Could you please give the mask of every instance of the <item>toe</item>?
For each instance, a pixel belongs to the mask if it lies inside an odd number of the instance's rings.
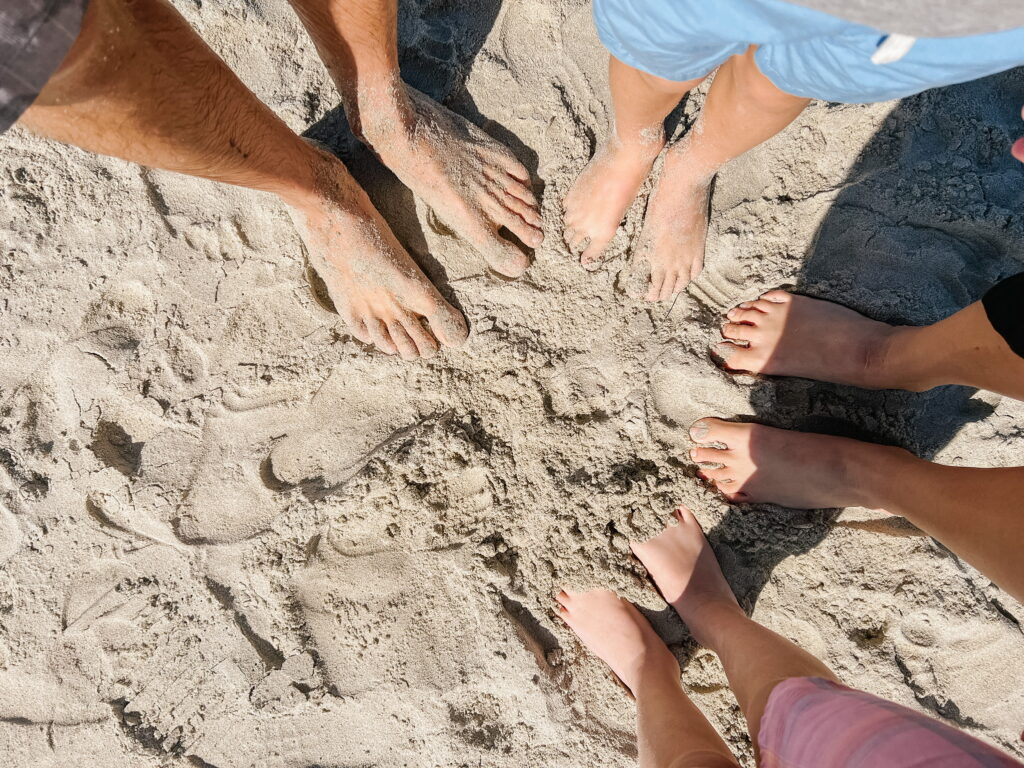
[[[659,292],[658,301],[667,301],[673,296],[676,283],[678,279],[678,273],[673,270],[668,271],[663,279],[661,288]]]
[[[536,213],[538,206],[538,201],[532,189],[524,183],[512,176],[507,174],[502,178],[498,180],[505,192],[517,198],[528,205]]]
[[[771,303],[778,304],[789,303],[792,299],[792,294],[781,290],[773,290],[762,294],[760,298]]]
[[[690,450],[689,454],[691,459],[698,464],[708,464],[725,465],[732,454],[727,450],[717,448],[701,446]]]
[[[729,322],[721,325],[721,333],[724,338],[740,341],[744,341],[749,342],[755,340],[759,335],[759,331],[756,326],[738,323]]]
[[[387,324],[388,332],[397,349],[400,356],[405,360],[409,361],[417,359],[419,356],[416,345],[400,321],[394,320]]]
[[[524,184],[529,184],[530,180],[530,175],[526,168],[510,153],[503,149],[494,153],[493,158],[496,164],[505,171],[505,173]]]
[[[763,319],[764,313],[758,309],[752,308],[746,309],[738,307],[729,311],[726,316],[729,321],[736,323],[743,323],[751,325],[756,325],[759,320]]]
[[[689,274],[680,273],[676,279],[675,285],[672,290],[672,295],[676,295],[682,292],[691,281]]]
[[[380,318],[367,318],[365,321],[371,341],[375,345],[382,351],[390,355],[396,354],[398,350],[395,344],[391,338],[386,325]]]
[[[433,335],[442,345],[450,347],[457,347],[462,345],[468,337],[468,327],[462,313],[441,299],[437,310],[426,317]]]
[[[707,417],[695,422],[690,431],[691,438],[697,443],[702,444],[715,443],[723,445],[728,449],[735,449],[735,444],[750,427],[746,423],[730,422],[715,417]]]
[[[439,344],[433,335],[427,331],[419,317],[406,313],[401,319],[403,328],[415,344],[418,355],[425,358],[433,357],[439,350]]]
[[[490,266],[500,274],[513,278],[518,278],[526,271],[530,263],[527,255],[514,245],[498,235],[497,232],[489,235],[486,241],[481,248],[484,257]]]
[[[529,246],[534,247],[539,246],[543,241],[543,234],[540,228],[542,222],[538,214],[529,206],[517,198],[499,191],[500,198],[496,197],[492,198],[489,205],[491,218],[496,226],[504,226]]]
[[[600,262],[610,239],[592,237],[580,256],[580,263],[585,266],[590,266]]]
[[[663,269],[654,268],[651,273],[650,285],[645,299],[650,302],[657,301],[660,295],[663,283],[665,279],[665,273]]]
[[[759,373],[761,367],[758,360],[758,354],[756,350],[726,340],[715,345],[712,350],[712,355],[726,371],[738,373],[748,372],[753,373]]]

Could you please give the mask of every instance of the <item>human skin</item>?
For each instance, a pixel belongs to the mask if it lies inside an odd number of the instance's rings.
[[[643,295],[649,302],[671,299],[701,272],[703,264],[711,183],[716,173],[728,162],[769,139],[791,123],[810,101],[784,92],[761,73],[754,59],[756,47],[752,46],[744,54],[731,57],[717,70],[701,113],[687,135],[667,151],[664,166],[647,206],[643,229],[632,258],[631,269],[644,287]],[[566,244],[588,265],[599,260],[664,143],[662,122],[683,96],[706,78],[682,82],[667,81],[631,67],[613,58],[610,66],[615,128],[577,180],[565,201]]]

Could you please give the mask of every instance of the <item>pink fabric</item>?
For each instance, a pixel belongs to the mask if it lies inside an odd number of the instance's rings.
[[[760,725],[759,742],[762,768],[1024,768],[1022,764],[991,746],[940,721],[871,695],[819,678],[792,678],[777,685],[772,692]]]

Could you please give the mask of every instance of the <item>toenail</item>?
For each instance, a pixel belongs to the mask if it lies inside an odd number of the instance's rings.
[[[702,421],[698,421],[691,427],[690,432],[691,437],[696,440],[700,440],[708,436],[710,429],[710,425]]]
[[[689,450],[689,454],[691,459],[695,461],[697,460],[697,450],[698,449],[694,448]]]

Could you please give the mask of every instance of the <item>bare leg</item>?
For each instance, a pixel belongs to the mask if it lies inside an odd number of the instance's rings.
[[[647,300],[667,300],[683,289],[703,268],[711,180],[724,164],[777,134],[797,117],[809,100],[782,92],[760,72],[754,59],[754,47],[745,54],[733,57],[717,71],[700,117],[686,137],[670,150],[656,188],[648,204],[643,233],[634,255],[633,271],[645,279]]]
[[[715,768],[738,765],[725,743],[707,720],[685,694],[680,684],[680,671],[675,658],[653,629],[632,604],[605,590],[571,594],[563,590],[558,597],[560,614],[588,648],[605,662],[634,695],[638,711],[638,743],[641,768]]]
[[[925,461],[901,449],[842,438],[704,418],[691,426],[691,436],[700,445],[691,452],[691,459],[705,467],[699,473],[731,501],[766,502],[807,509],[861,506],[900,514],[974,566],[1016,598],[1024,600],[1024,566],[1019,553],[1024,536],[1024,516],[1020,511],[1020,501],[1024,496],[1024,468],[968,468],[944,466]]]
[[[701,82],[703,78],[687,82],[675,82],[662,79],[628,66],[614,57],[610,57],[609,78],[614,110],[614,122],[610,136],[596,151],[592,159],[574,183],[564,202],[564,239],[572,252],[580,254],[581,263],[586,266],[600,261],[603,254],[665,143],[664,120],[685,94]]]
[[[20,122],[41,134],[97,152],[156,167],[273,193],[294,209],[315,266],[320,270],[339,310],[356,336],[388,352],[410,357],[434,353],[439,343],[458,344],[467,336],[463,318],[436,291],[401,246],[341,163],[301,140],[261,102],[255,98],[166,0],[91,0],[81,33],[65,62]]]
[[[771,691],[779,683],[791,677],[819,677],[836,680],[830,670],[820,661],[789,641],[747,617],[738,604],[696,519],[689,510],[682,508],[674,514],[678,525],[673,525],[651,540],[630,545],[651,575],[665,599],[672,605],[699,642],[719,655],[734,693],[745,715],[752,742],[757,750],[759,728]]]
[[[714,349],[729,370],[785,376],[796,376],[875,389],[893,388],[923,391],[939,385],[956,384],[986,389],[1024,400],[1024,359],[1017,355],[992,326],[981,302],[977,302],[944,320],[926,327],[891,326],[869,319],[839,304],[772,290],[756,301],[743,303],[728,313],[722,332],[726,340]]]
[[[451,228],[471,242],[497,272],[516,278],[528,267],[528,256],[498,232],[503,226],[531,247],[543,243],[542,225],[528,172],[508,150],[474,125],[401,82],[398,61],[397,38],[397,0],[289,0],[311,36],[342,97],[344,108],[354,131],[409,188],[435,211]]]

